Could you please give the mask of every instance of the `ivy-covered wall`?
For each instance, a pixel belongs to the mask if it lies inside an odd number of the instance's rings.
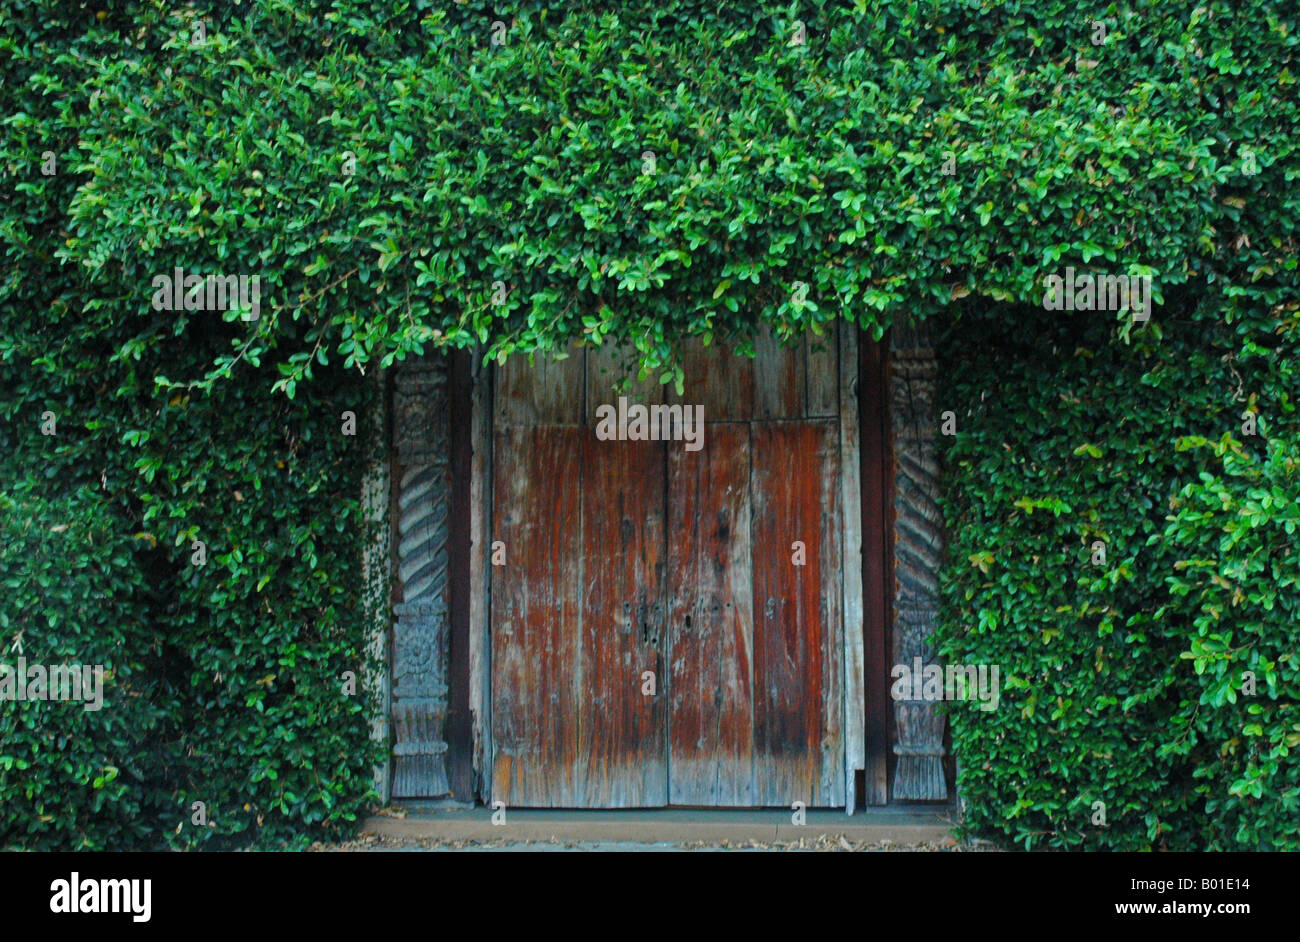
[[[492,358],[524,353],[579,336],[628,344],[649,373],[677,381],[680,338],[742,339],[762,320],[783,336],[847,317],[873,334],[920,317],[945,331],[939,400],[958,418],[955,436],[941,436],[950,533],[939,641],[950,658],[999,658],[1010,688],[999,711],[953,716],[971,824],[1034,846],[1295,846],[1295,671],[1288,541],[1294,478],[1287,365],[1297,302],[1296,9],[1281,0],[1116,3],[1088,9],[1062,0],[891,2],[577,4],[330,0],[174,6],[44,1],[0,5],[0,227],[5,263],[0,279],[1,659],[104,661],[109,710],[0,702],[0,844],[76,847],[296,838],[346,827],[366,803],[372,761],[364,694],[344,694],[340,677],[367,657],[360,572],[362,453],[342,414],[374,419],[363,376],[415,353],[482,343]],[[1044,279],[1072,269],[1151,278],[1156,305],[1144,324],[1119,311],[1044,311]],[[259,306],[166,304],[153,279],[182,272],[259,280]],[[1241,440],[1241,411],[1257,411],[1259,435]],[[1252,700],[1231,685],[1249,668],[1259,682]],[[1094,539],[1107,543],[1106,566],[1091,566]],[[214,827],[193,824],[201,800]]]
[[[1227,321],[1199,315],[1194,301],[1170,297],[1154,323],[1129,343],[1115,342],[1109,318],[1024,308],[971,309],[949,326],[939,347],[948,384],[941,398],[956,415],[956,434],[939,439],[945,472],[942,489],[948,529],[940,652],[953,663],[1000,665],[1002,690],[998,710],[959,703],[951,716],[969,828],[1003,833],[1022,846],[1193,849],[1297,849],[1300,840],[1300,553],[1295,532],[1300,521],[1300,423],[1295,406],[1300,348],[1300,316],[1294,301]]]
[[[186,245],[170,245],[168,262],[149,256],[142,241],[113,238],[97,261],[67,255],[74,231],[103,233],[107,219],[71,220],[72,208],[95,178],[128,174],[86,150],[87,122],[121,123],[97,108],[113,57],[127,54],[137,29],[69,3],[4,10],[0,58],[3,80],[4,260],[0,304],[0,664],[63,665],[102,666],[102,703],[0,700],[0,848],[112,849],[294,843],[351,829],[364,807],[378,753],[369,738],[366,689],[350,693],[345,671],[362,678],[368,659],[359,558],[367,528],[360,523],[361,473],[368,458],[364,421],[377,404],[359,374],[322,355],[308,394],[290,398],[271,389],[275,368],[242,345],[238,312],[154,311],[152,277],[177,264],[196,272],[240,270],[251,263],[247,242],[234,251],[199,233]],[[282,342],[311,348],[310,327],[284,318]],[[212,366],[233,350],[238,361],[221,380],[207,382]],[[125,189],[108,215],[137,214]],[[168,158],[161,152],[135,168],[144,178]],[[345,434],[344,411],[359,416],[357,435]],[[176,229],[193,228],[182,210]]]

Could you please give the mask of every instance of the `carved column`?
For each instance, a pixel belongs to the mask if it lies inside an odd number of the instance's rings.
[[[895,459],[895,597],[893,635],[893,662],[913,670],[917,657],[923,666],[938,662],[926,639],[935,630],[938,607],[938,574],[942,541],[942,519],[938,504],[938,466],[934,448],[938,417],[935,407],[937,364],[928,336],[922,331],[896,331],[892,347],[891,404]],[[897,734],[893,797],[898,800],[940,800],[948,797],[943,765],[944,718],[933,702],[895,700],[894,706]]]
[[[397,370],[394,393],[394,433],[399,476],[397,565],[401,602],[394,605],[395,618],[392,654],[392,725],[394,737],[393,798],[429,798],[449,795],[446,758],[445,724],[448,700],[447,674],[448,638],[447,553],[450,500],[449,450],[447,420],[447,369],[443,357],[432,356],[409,360]]]

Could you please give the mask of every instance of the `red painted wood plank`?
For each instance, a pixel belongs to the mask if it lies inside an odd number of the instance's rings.
[[[492,566],[491,630],[492,678],[493,798],[512,806],[573,806],[582,804],[583,787],[578,717],[581,701],[581,592],[583,555],[581,542],[580,495],[581,441],[588,433],[579,428],[506,428],[495,435],[492,540],[504,542],[505,566]]]
[[[661,691],[652,696],[642,694],[643,672],[653,671],[659,684],[664,676],[665,618],[663,587],[665,561],[665,480],[663,442],[600,441],[590,428],[582,439],[583,471],[581,490],[584,577],[582,583],[582,673],[579,717],[585,777],[580,806],[613,808],[661,806],[667,803],[666,700]]]
[[[752,427],[753,565],[755,672],[755,758],[760,804],[786,807],[803,800],[809,807],[843,802],[843,777],[826,773],[843,762],[838,700],[843,695],[837,679],[841,639],[837,517],[839,484],[837,430],[834,422],[755,423]],[[803,566],[795,564],[793,543],[804,544]]]
[[[708,426],[706,447],[696,453],[669,446],[668,586],[670,595],[669,634],[670,675],[668,681],[670,754],[670,804],[749,807],[757,804],[753,762],[753,620],[751,562],[749,424],[727,423]]]

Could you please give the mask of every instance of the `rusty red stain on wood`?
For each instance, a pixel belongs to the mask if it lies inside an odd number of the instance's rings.
[[[579,717],[585,776],[582,804],[591,807],[648,807],[667,803],[665,698],[642,694],[642,676],[647,670],[662,678],[665,644],[663,583],[665,560],[664,501],[664,444],[657,442],[600,441],[589,431],[584,438],[581,492],[583,572],[582,597],[582,673]]]
[[[506,566],[493,568],[491,611],[494,766],[493,797],[513,806],[579,806],[582,793],[578,718],[583,692],[581,680],[582,547],[580,537],[579,475],[584,431],[580,428],[508,428],[496,434],[493,539],[505,543]]]
[[[834,552],[838,482],[836,430],[832,422],[755,423],[752,428],[753,545],[758,548],[753,561],[755,673],[755,754],[760,804],[788,806],[798,800],[811,806],[835,803],[833,781],[825,781],[823,752],[839,754],[838,713],[830,695],[840,695],[830,661],[838,657],[837,641],[839,634],[838,554]],[[794,565],[795,541],[805,544],[804,565]]]
[[[749,806],[756,804],[753,759],[753,606],[751,564],[749,424],[712,424],[707,430],[707,447],[698,452],[669,449],[669,563],[671,661],[668,682],[670,725],[670,800],[674,805]]]

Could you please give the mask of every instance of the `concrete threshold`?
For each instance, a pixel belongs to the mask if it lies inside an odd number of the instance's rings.
[[[807,810],[805,825],[795,825],[789,810],[697,810],[693,809],[579,810],[507,809],[505,824],[492,824],[492,808],[449,808],[409,805],[394,807],[367,819],[361,834],[390,841],[451,842],[474,841],[537,841],[737,844],[748,842],[816,842],[821,836],[835,841],[842,837],[851,844],[953,844],[954,809],[946,805],[929,808],[871,808],[848,815],[841,811]]]

